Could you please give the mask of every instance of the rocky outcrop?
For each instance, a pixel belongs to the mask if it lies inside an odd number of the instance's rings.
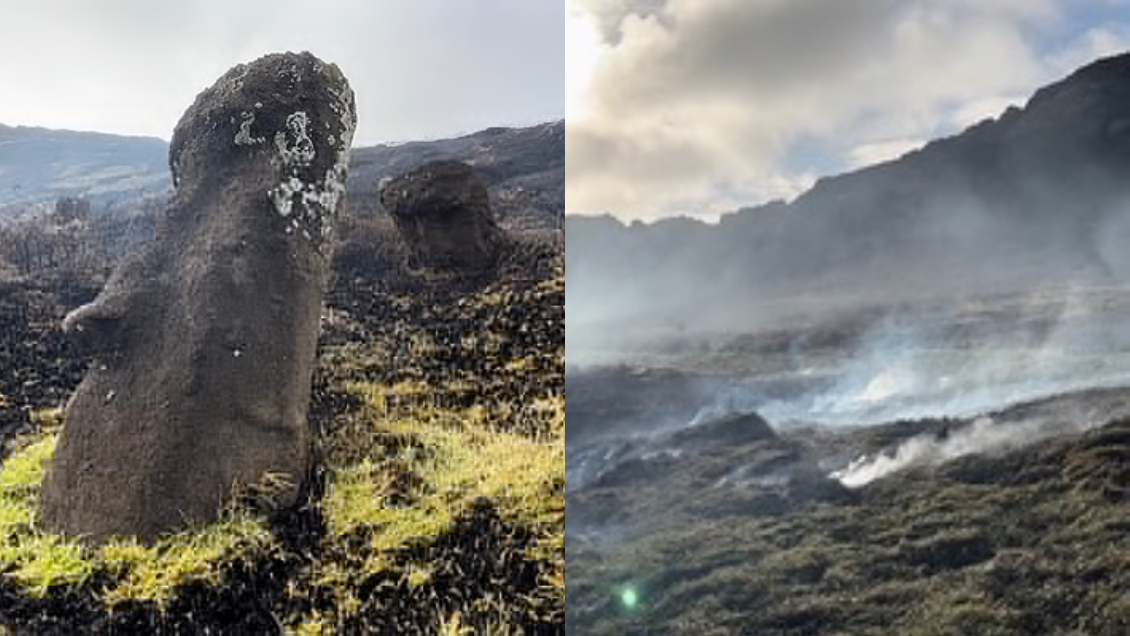
[[[772,441],[777,439],[777,435],[768,422],[755,412],[745,413],[733,412],[695,424],[672,433],[667,445],[681,453],[693,453],[714,448],[721,448],[764,441]]]
[[[460,162],[444,160],[425,164],[389,181],[383,188],[380,195],[382,205],[392,216],[400,233],[404,236],[418,264],[433,268],[473,274],[489,269],[496,264],[501,244],[501,234],[492,217],[487,190],[471,166]]]
[[[63,330],[94,354],[94,363],[66,408],[66,423],[42,488],[42,526],[51,531],[83,536],[97,542],[111,535],[136,535],[145,540],[214,518],[237,495],[254,495],[278,507],[295,503],[308,468],[310,439],[306,418],[322,298],[326,287],[334,221],[343,203],[347,160],[355,124],[354,95],[338,68],[307,53],[271,55],[232,69],[198,97],[179,122],[170,146],[169,161],[176,190],[165,211],[156,241],[120,265],[97,298],[67,315]]]

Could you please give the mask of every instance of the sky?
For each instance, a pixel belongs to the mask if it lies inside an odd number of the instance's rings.
[[[612,213],[621,218],[649,220],[679,214],[711,220],[726,212],[776,199],[790,200],[818,179],[896,157],[934,138],[952,135],[1013,105],[1022,106],[1035,90],[1100,57],[1130,50],[1130,0],[566,0],[566,210],[573,214]]]
[[[3,0],[0,13],[0,123],[170,138],[178,119],[197,95],[233,66],[272,52],[307,50],[342,69],[356,94],[359,122],[353,145],[444,138],[493,126],[531,125],[564,117],[565,8],[561,0],[135,0]]]

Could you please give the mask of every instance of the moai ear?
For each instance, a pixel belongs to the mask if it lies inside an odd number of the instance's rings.
[[[67,314],[62,323],[62,329],[70,342],[79,349],[82,354],[87,355],[108,353],[120,349],[123,344],[122,318],[124,314],[123,304],[100,296],[94,301],[79,307]]]
[[[157,284],[151,273],[156,270],[153,264],[153,245],[144,248],[139,252],[124,257],[101,291],[94,300],[73,310],[66,315],[62,324],[62,330],[81,355],[102,355],[121,352],[125,348],[127,334],[132,330],[126,326],[137,323],[136,312],[152,311],[151,297]]]

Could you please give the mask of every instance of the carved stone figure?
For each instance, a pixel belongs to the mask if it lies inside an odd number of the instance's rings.
[[[381,203],[391,215],[419,264],[440,269],[450,269],[469,274],[479,273],[495,264],[500,247],[501,234],[492,217],[487,189],[476,176],[471,166],[457,161],[443,160],[425,164],[387,182],[381,190]]]
[[[176,127],[169,152],[174,191],[154,242],[119,266],[97,299],[66,316],[63,330],[94,353],[93,364],[66,408],[66,423],[42,486],[41,517],[44,528],[100,542],[112,535],[134,535],[146,540],[214,518],[235,495],[268,492],[275,506],[294,504],[308,470],[310,436],[306,419],[323,292],[327,286],[334,220],[344,202],[347,160],[356,119],[353,93],[339,69],[308,53],[271,55],[232,69],[198,96]]]

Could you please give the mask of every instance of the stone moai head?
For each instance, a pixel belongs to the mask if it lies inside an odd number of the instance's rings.
[[[496,263],[500,244],[500,231],[493,219],[487,188],[470,165],[455,160],[438,160],[417,167],[384,183],[379,195],[381,204],[391,215],[400,233],[406,240],[416,260],[426,266],[475,273],[488,269]]]
[[[91,367],[66,409],[65,425],[42,487],[41,516],[44,529],[101,541],[113,535],[135,535],[147,541],[195,523],[212,521],[233,497],[271,483],[271,501],[280,507],[295,503],[308,470],[310,436],[306,420],[322,299],[328,281],[334,220],[344,202],[346,165],[356,118],[353,93],[339,69],[307,53],[270,55],[234,68],[198,96],[177,125],[169,152],[175,189],[154,242],[118,267],[97,299],[66,316],[63,330],[95,356]]]

